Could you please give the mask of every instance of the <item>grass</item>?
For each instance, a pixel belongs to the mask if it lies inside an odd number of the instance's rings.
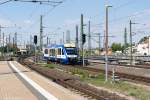
[[[140,100],[150,100],[150,91],[144,89],[144,88],[134,85],[133,85],[129,83],[124,81],[120,81],[115,83],[113,83],[109,80],[106,84],[104,81],[105,81],[104,76],[105,75],[99,75],[98,77],[94,78],[88,78],[84,79],[84,83],[85,82],[92,84],[96,86],[104,87],[112,90],[115,91],[125,94],[129,96],[132,96]]]
[[[69,69],[67,72],[72,74],[73,75],[79,76],[82,81],[99,87],[103,87],[117,92],[122,93],[128,96],[132,96],[138,99],[139,100],[150,100],[150,91],[143,88],[142,87],[131,84],[125,81],[113,82],[113,84],[109,78],[108,82],[105,83],[105,75],[102,73],[97,74],[99,75],[95,75],[97,76],[89,74],[89,72],[81,69],[75,68],[73,69]],[[56,65],[54,64],[40,64],[44,67],[52,68],[52,69],[56,67]]]
[[[140,100],[150,100],[150,91],[146,90],[143,88],[129,83],[125,81],[123,81],[115,82],[115,83],[110,80],[112,79],[109,79],[109,81],[105,83],[105,75],[102,73],[98,74],[98,75],[93,77],[93,74],[92,76],[88,73],[89,72],[81,69],[75,68],[68,71],[70,71],[70,74],[71,72],[74,76],[75,75],[79,76],[81,80],[87,83],[89,83],[96,86],[103,87],[114,91],[118,91],[117,92],[125,94],[125,95],[134,97]]]
[[[48,68],[52,69],[56,68],[56,65],[54,64],[48,64],[40,63],[39,62],[40,66],[44,67],[48,67]]]
[[[86,71],[76,68],[72,69],[68,71],[73,75],[76,75],[80,77],[82,80],[89,77],[89,73]]]

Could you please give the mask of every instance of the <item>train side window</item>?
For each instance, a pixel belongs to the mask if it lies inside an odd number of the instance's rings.
[[[54,54],[54,50],[52,48],[52,57]]]
[[[61,55],[61,49],[59,47],[58,51],[58,55]]]
[[[58,49],[57,48],[53,50],[56,52],[54,52],[54,56],[58,55]]]
[[[51,53],[50,48],[49,50],[49,56]]]
[[[51,49],[49,49],[49,54],[51,57],[52,52],[51,54]]]
[[[51,56],[53,56],[53,49],[51,49]]]
[[[52,55],[55,56],[55,49],[52,49]]]
[[[48,49],[45,49],[44,53],[45,51],[45,54],[48,54]]]
[[[62,55],[64,55],[64,51],[65,50],[61,49],[62,53]]]
[[[50,52],[51,52],[50,55],[51,53],[51,57],[52,55],[52,48]]]

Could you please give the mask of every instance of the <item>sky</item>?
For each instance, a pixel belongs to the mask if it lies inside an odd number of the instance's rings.
[[[16,1],[6,3],[2,5],[0,5],[0,25],[7,28],[2,28],[2,32],[4,32],[7,37],[9,33],[13,37],[14,33],[17,32],[18,34],[18,38],[17,40],[19,44],[24,44],[24,40],[26,42],[30,40],[30,35],[35,35],[35,34],[39,35],[40,27],[40,15],[43,15],[43,24],[44,28],[43,32],[45,37],[44,36],[44,41],[46,44],[46,36],[50,37],[53,44],[56,41],[58,45],[63,36],[63,32],[70,30],[70,32],[71,40],[75,41],[75,25],[79,25],[80,28],[80,17],[82,13],[84,16],[84,25],[85,23],[84,31],[87,35],[88,33],[88,22],[90,19],[91,23],[91,27],[92,43],[92,47],[98,47],[98,37],[94,37],[96,33],[100,33],[102,35],[101,36],[104,36],[105,26],[105,5],[110,5],[113,7],[109,8],[109,36],[113,36],[114,37],[109,37],[109,44],[110,46],[113,42],[122,43],[124,42],[124,30],[125,26],[127,28],[128,36],[128,43],[129,41],[129,22],[131,19],[133,23],[138,23],[136,24],[132,24],[133,38],[133,42],[137,43],[143,36],[149,36],[150,34],[150,19],[149,21],[150,15],[150,0],[64,0],[63,3],[58,6],[54,8],[51,5],[35,3],[27,2],[14,2]],[[101,44],[103,47],[103,37],[101,39]],[[2,2],[8,1],[6,0],[0,0],[0,4]],[[87,47],[87,41],[85,46]],[[52,0],[55,1],[60,1],[58,0]],[[65,36],[66,38],[66,33]]]

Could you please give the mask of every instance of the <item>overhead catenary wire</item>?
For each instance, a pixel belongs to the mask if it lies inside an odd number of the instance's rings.
[[[126,16],[120,17],[120,18],[117,18],[110,20],[111,21],[110,23],[116,22],[123,19],[126,19],[127,17]],[[126,2],[127,2],[118,6],[118,8],[124,7],[123,6],[126,6],[131,3],[127,3],[131,1]],[[47,12],[45,13],[46,15],[45,16],[47,16],[48,14]],[[31,25],[31,27],[28,28],[34,27],[34,25]],[[39,19],[36,21],[39,22]],[[132,17],[132,15],[128,17]],[[113,8],[116,9],[117,7]],[[50,11],[51,12],[51,10],[49,10],[48,12]],[[100,23],[100,24],[103,24],[103,23]],[[12,1],[12,0],[9,1]],[[120,19],[118,20],[118,19]],[[22,0],[21,1],[22,1]],[[25,0],[24,0],[25,1]],[[28,1],[29,1],[29,0]],[[38,0],[37,0],[38,1]],[[40,1],[40,0],[39,0]],[[42,0],[41,0],[42,1]],[[135,15],[136,16],[136,15]],[[36,23],[35,23],[36,24]],[[97,25],[98,26],[98,25]]]
[[[40,3],[40,4],[47,3],[54,3],[54,4],[58,3],[62,3],[62,1],[56,1],[44,0],[46,1],[42,0],[12,0],[14,1],[27,2]]]
[[[125,7],[131,4],[133,3],[131,2],[135,2],[135,0],[133,1],[134,0],[130,0],[117,6],[112,9],[116,11],[119,10],[121,8]],[[90,16],[89,20],[90,18],[90,20],[96,18],[97,16],[98,18],[100,14],[97,14],[93,16]],[[106,12],[104,11],[102,12],[100,13],[102,13]],[[109,4],[107,3],[106,3],[104,4]],[[101,16],[104,17],[104,16],[105,15]],[[108,1],[107,0],[107,2],[108,2]]]
[[[51,7],[53,8],[51,8],[46,12],[43,14],[42,13],[43,19],[45,17],[51,12],[58,6],[68,0],[61,0],[57,5],[53,6]],[[39,24],[40,23],[39,20],[41,19],[38,18],[34,23],[29,26],[29,28],[32,28],[36,25],[34,24]]]
[[[39,4],[42,4],[43,2],[47,3],[45,2],[50,3],[61,3],[61,1],[57,2],[55,1],[45,0],[47,1],[39,0],[8,0],[6,1],[0,2],[0,5],[13,1],[26,2],[41,3]]]
[[[1,2],[0,1],[0,5],[2,5],[12,1],[13,0],[9,0]]]
[[[54,8],[52,8],[46,12],[45,13],[44,15],[43,13],[43,17],[45,17],[51,12],[58,6],[68,0],[62,0],[62,1],[54,6],[52,7]]]
[[[137,12],[134,13],[126,16],[122,16],[114,19],[109,20],[109,22],[110,24],[116,22],[126,19],[131,18],[129,17],[134,17],[138,15],[140,15],[144,13],[145,9],[144,10]],[[103,21],[102,23],[96,24],[94,25],[98,26],[96,27],[101,26],[105,24]]]
[[[56,1],[48,0],[42,1],[44,0],[7,0],[9,1],[0,2],[0,5],[5,4],[9,2],[15,1],[15,2],[19,1],[20,2],[25,2],[38,3],[52,6],[52,8],[47,12],[43,14],[43,17],[47,16],[48,14],[54,10],[54,8],[55,8],[61,4],[62,3],[64,3],[62,2],[67,0]],[[33,26],[33,25],[32,23],[31,27],[28,28],[34,27]],[[40,21],[38,20],[35,24]]]

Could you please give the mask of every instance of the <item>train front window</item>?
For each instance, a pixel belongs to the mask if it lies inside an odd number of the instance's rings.
[[[77,50],[74,48],[66,48],[67,55],[77,55]]]

